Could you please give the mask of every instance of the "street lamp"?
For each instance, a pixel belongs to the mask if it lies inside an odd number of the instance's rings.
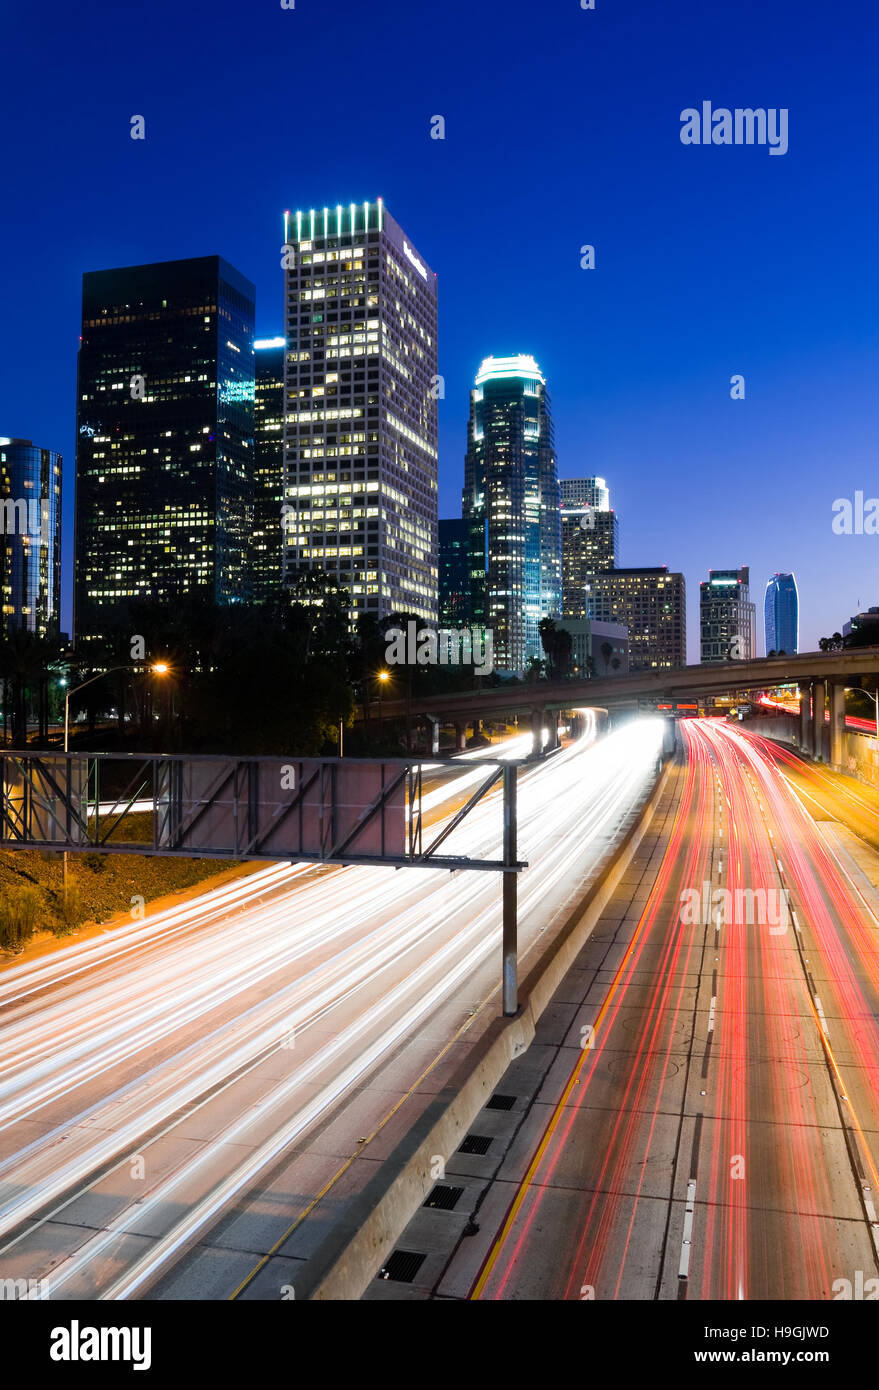
[[[874,704],[876,712],[876,734],[877,742],[879,742],[879,690],[875,691],[871,691],[860,686],[858,687],[845,687],[845,691],[856,691],[868,695],[872,700]]]
[[[384,687],[390,679],[390,674],[387,670],[378,671],[377,678],[379,685],[380,732],[383,737],[383,693]]]
[[[77,686],[71,689],[66,689],[65,698],[64,739],[64,754],[69,753],[69,709],[71,696],[75,695],[92,684],[100,680],[105,676],[120,671],[138,670],[142,668],[128,665],[119,665],[102,672]],[[68,880],[68,853],[65,849],[63,856],[63,884],[65,896],[67,892]],[[155,674],[166,675],[169,669],[167,663],[160,662],[153,665],[151,669]],[[66,686],[67,682],[63,680],[62,684]]]

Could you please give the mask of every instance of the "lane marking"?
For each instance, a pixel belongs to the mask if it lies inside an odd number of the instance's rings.
[[[688,1278],[694,1217],[694,1207],[696,1187],[696,1181],[692,1178],[688,1183],[687,1196],[684,1219],[683,1235],[679,1268],[679,1278],[684,1279]]]

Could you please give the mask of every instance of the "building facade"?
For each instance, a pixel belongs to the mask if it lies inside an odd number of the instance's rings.
[[[36,446],[29,440],[1,437],[0,442],[0,594],[3,598],[0,613],[0,633],[7,635],[14,631],[27,631],[43,637],[58,635],[60,623],[61,584],[61,505],[62,459],[59,453]]]
[[[251,599],[250,568],[254,450],[254,287],[218,255],[87,273],[83,278],[82,338],[79,357],[77,419],[74,626],[76,644],[101,639],[120,604],[137,597],[169,601],[197,587],[221,604]]]
[[[562,509],[589,508],[605,512],[610,510],[610,498],[608,485],[603,477],[594,477],[559,480],[560,505]]]
[[[471,529],[471,618],[493,633],[496,668],[514,672],[522,671],[530,658],[543,656],[538,629],[541,618],[559,616],[561,601],[561,534],[558,481],[551,411],[545,380],[533,356],[484,359],[471,392],[462,512]]]
[[[587,478],[560,481],[562,557],[562,616],[571,619],[588,617],[589,584],[594,574],[616,568],[619,563],[619,531],[618,518],[610,506],[609,490],[603,478]]]
[[[764,629],[766,654],[772,651],[783,652],[788,655],[797,653],[799,648],[799,632],[798,593],[794,574],[776,573],[767,583],[764,604]]]
[[[265,602],[278,597],[283,593],[283,504],[284,500],[283,459],[285,338],[277,337],[254,341],[255,370],[253,520],[251,565],[254,601]]]
[[[572,656],[571,674],[580,677],[600,677],[627,673],[629,669],[628,629],[618,624],[601,622],[588,618],[563,618],[556,626],[570,633],[572,638]]]
[[[285,214],[286,394],[285,454],[285,580],[289,583],[297,571],[319,568],[349,593],[351,618],[405,611],[436,623],[438,594],[437,304],[437,277],[380,201]]]
[[[686,588],[684,575],[661,566],[652,568],[622,568],[596,575],[590,580],[589,615],[599,622],[619,624],[628,630],[629,671],[673,669],[686,664]]]
[[[700,632],[702,664],[714,664],[735,660],[748,660],[756,656],[756,612],[754,603],[750,599],[748,566],[737,569],[709,571],[709,579],[700,583]]]
[[[470,623],[470,527],[467,519],[440,519],[438,525],[439,549],[439,622],[447,626],[464,626]]]

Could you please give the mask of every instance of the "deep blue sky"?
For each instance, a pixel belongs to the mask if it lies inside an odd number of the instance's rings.
[[[469,384],[482,356],[522,351],[538,357],[552,394],[560,475],[604,474],[620,517],[623,565],[665,563],[687,575],[691,662],[698,659],[698,581],[712,568],[750,564],[762,643],[762,589],[773,570],[794,570],[800,583],[802,648],[879,598],[879,537],[833,535],[830,504],[837,497],[877,493],[879,322],[877,318],[877,108],[875,78],[879,22],[872,0],[832,5],[811,0],[598,1],[594,13],[573,0],[447,0],[432,6],[405,0],[299,0],[290,12],[276,0],[153,0],[144,8],[92,0],[83,8],[52,3],[6,8],[2,86],[4,330],[0,339],[0,432],[60,449],[66,458],[66,607],[69,612],[76,357],[83,270],[219,252],[257,284],[259,335],[281,330],[281,212],[380,196],[440,277],[441,515],[459,515]],[[717,106],[789,107],[789,152],[779,158],[763,147],[686,147],[680,143],[680,112],[707,99]],[[746,401],[729,399],[731,374],[746,376]],[[597,269],[580,270],[579,247],[595,244]],[[128,136],[133,113],[146,116],[146,141]],[[446,117],[446,141],[428,138],[434,114]]]

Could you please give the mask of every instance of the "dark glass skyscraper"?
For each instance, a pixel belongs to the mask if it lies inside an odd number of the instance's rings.
[[[439,619],[441,623],[453,626],[464,626],[470,622],[470,524],[465,518],[457,519],[439,519]]]
[[[777,572],[767,583],[764,604],[764,621],[766,652],[783,652],[790,655],[798,652],[799,631],[798,614],[798,593],[794,574]]]
[[[283,488],[284,373],[285,338],[279,337],[255,341],[255,415],[254,512],[252,547],[253,592],[256,601],[266,601],[278,596],[283,588],[283,541],[282,518]]]
[[[303,569],[321,569],[349,592],[351,617],[406,611],[436,622],[438,590],[437,560],[438,466],[437,429],[437,278],[380,200],[285,214],[285,247],[290,259],[285,272],[286,334],[285,500],[285,577]]]
[[[219,255],[88,273],[83,278],[82,342],[79,355],[74,622],[76,642],[103,636],[108,616],[123,600],[140,597],[170,599],[199,586],[223,604],[251,597],[250,544],[253,516],[254,408],[254,287]]]
[[[0,441],[0,593],[2,597],[0,633],[24,630],[43,636],[58,634],[60,620],[61,580],[61,492],[62,460],[59,453],[33,445],[32,441],[2,437]]]
[[[542,656],[538,625],[543,617],[559,617],[561,593],[561,540],[558,481],[550,405],[544,377],[532,356],[484,359],[471,394],[462,512],[470,527],[471,563],[471,620],[492,631],[497,668],[521,672],[530,658]]]

